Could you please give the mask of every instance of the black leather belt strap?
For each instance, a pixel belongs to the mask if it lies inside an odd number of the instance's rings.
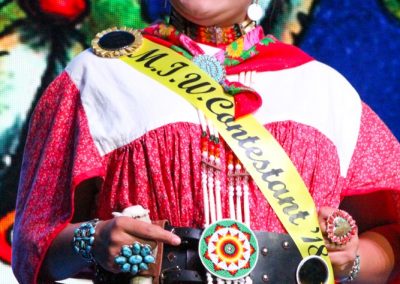
[[[296,270],[302,258],[290,235],[265,232],[255,232],[257,238],[260,251],[258,261],[256,266],[250,275],[254,284],[273,283],[296,283]],[[177,247],[165,245],[163,254],[162,267],[160,278],[160,282],[165,284],[194,283],[207,283],[206,275],[206,271],[202,264],[198,255],[198,242],[203,230],[190,228],[182,228],[167,226],[166,229],[171,231],[181,237],[183,243]]]
[[[296,271],[302,258],[290,235],[256,231],[255,234],[257,238],[259,247],[259,254],[256,266],[250,274],[253,284],[276,283],[283,283],[287,284],[296,283]],[[165,229],[173,232],[179,236],[182,240],[181,245],[177,246],[164,245],[159,282],[165,284],[172,284],[207,283],[206,271],[200,260],[198,253],[198,245],[202,230],[200,229],[180,227],[172,227],[167,225]],[[132,276],[128,273],[113,274],[104,270],[98,265],[96,276],[94,283],[99,284],[121,284],[130,283]],[[320,282],[306,282],[309,283],[322,283]],[[311,272],[315,272],[313,267]]]

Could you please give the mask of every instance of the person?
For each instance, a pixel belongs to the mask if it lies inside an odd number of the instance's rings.
[[[120,212],[133,205],[140,205],[148,211],[151,220],[168,220],[174,227],[203,228],[209,226],[212,220],[232,217],[249,224],[252,230],[287,235],[286,229],[230,147],[224,137],[219,139],[215,125],[204,118],[204,114],[153,77],[144,74],[117,57],[113,51],[117,43],[103,34],[96,46],[110,47],[96,52],[108,58],[95,55],[94,49],[85,51],[76,57],[44,93],[32,117],[22,167],[16,210],[13,243],[13,269],[19,283],[46,283],[74,276],[88,270],[93,262],[107,273],[118,274],[125,269],[115,256],[131,255],[136,246],[163,244],[171,249],[184,246],[184,238],[174,231],[126,216],[113,218],[112,212]],[[252,1],[171,0],[172,12],[170,25],[159,23],[141,31],[147,42],[153,42],[177,52],[176,56],[192,59],[222,58],[222,77],[215,77],[227,93],[237,90],[237,121],[250,112],[275,138],[290,158],[303,180],[317,208],[319,222],[336,280],[363,283],[398,283],[400,225],[399,191],[400,187],[400,147],[398,141],[339,73],[296,48],[282,43],[270,36],[265,37],[260,27],[253,24],[247,13]],[[327,236],[337,224],[326,221],[336,213],[347,229],[346,241],[335,241]],[[269,186],[273,184],[270,178],[280,176],[280,169],[270,169],[265,175]],[[157,58],[142,54],[142,59],[150,66]],[[307,218],[301,211],[291,219],[295,223]],[[274,268],[292,269],[284,262],[275,264]],[[256,138],[248,137],[241,145],[255,143]],[[278,199],[295,207],[293,199]],[[274,279],[285,279],[285,269]],[[226,245],[228,257],[235,245]],[[269,251],[261,246],[260,258]],[[349,212],[357,223],[358,231],[352,219],[345,211]],[[129,39],[124,32],[122,42]],[[264,283],[254,278],[252,283]],[[265,282],[270,274],[263,274]]]

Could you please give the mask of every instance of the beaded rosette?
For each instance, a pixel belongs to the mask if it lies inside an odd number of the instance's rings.
[[[333,243],[337,245],[344,245],[350,241],[353,235],[355,235],[357,231],[356,221],[346,212],[342,210],[335,210],[327,219],[327,233],[329,240]]]
[[[231,280],[239,279],[247,276],[254,268],[257,262],[258,256],[258,245],[256,237],[254,233],[249,227],[242,223],[234,220],[224,219],[214,223],[205,229],[200,239],[199,246],[199,255],[203,264],[210,273],[222,279]]]

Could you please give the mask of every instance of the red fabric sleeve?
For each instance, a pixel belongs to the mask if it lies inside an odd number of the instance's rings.
[[[69,77],[67,73],[62,73],[48,88],[41,98],[31,118],[29,131],[26,143],[20,179],[16,208],[16,217],[14,227],[12,265],[14,273],[20,283],[37,284],[41,264],[52,241],[57,235],[70,221],[73,215],[73,197],[75,187],[83,180],[103,174],[102,160],[96,148],[90,135],[86,118],[80,99],[79,92]],[[48,282],[41,279],[40,283]]]
[[[348,173],[347,178],[347,185],[346,189],[343,193],[343,197],[349,196],[343,200],[342,206],[352,214],[357,221],[360,231],[372,230],[382,234],[390,243],[394,251],[395,256],[395,268],[393,271],[390,283],[400,283],[400,211],[400,144],[390,131],[372,110],[367,105],[363,105],[359,137]]]
[[[354,152],[349,170],[347,174],[347,185],[345,190],[342,194],[346,196],[363,194],[383,190],[392,190],[400,192],[400,144],[383,122],[378,117],[367,105],[363,104],[360,130],[357,144]]]

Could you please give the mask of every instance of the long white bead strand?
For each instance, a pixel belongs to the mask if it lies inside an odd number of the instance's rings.
[[[214,196],[214,170],[213,166],[215,158],[213,154],[209,152],[213,151],[213,149],[211,149],[215,146],[209,140],[209,148],[208,150],[209,154],[208,161],[209,165],[206,167],[208,168],[207,173],[208,182],[209,202],[211,219],[211,223],[213,223],[217,220],[216,217],[215,197]],[[210,140],[214,139],[213,138],[210,132]]]
[[[241,173],[242,167],[239,161],[237,159],[235,166],[235,179],[236,199],[236,220],[240,222],[242,222],[242,182]]]
[[[234,184],[234,156],[233,152],[229,150],[229,152],[227,156],[227,170],[228,174],[227,178],[228,184],[228,188],[229,206],[230,218],[234,220],[236,220],[235,207],[234,196],[235,194],[234,189],[235,191]]]
[[[249,198],[249,185],[248,181],[249,177],[248,175],[244,175],[242,179],[243,185],[243,199],[244,217],[244,223],[248,226],[250,227],[251,224],[249,223],[251,222],[250,217]],[[246,171],[245,172],[246,174]]]
[[[206,228],[210,223],[209,200],[208,194],[207,175],[208,150],[207,126],[207,124],[204,115],[202,111],[198,110],[198,115],[201,126],[202,131],[201,142],[201,153],[202,157],[201,172],[201,181],[203,192],[204,219],[204,224]]]
[[[209,121],[208,121],[209,131],[210,129],[210,134],[214,138],[213,141],[214,148],[213,151],[214,161],[213,159],[214,173],[215,194],[216,216],[217,220],[221,220],[222,219],[222,215],[221,192],[221,177],[220,179],[221,171],[220,146],[219,134],[214,125]]]

